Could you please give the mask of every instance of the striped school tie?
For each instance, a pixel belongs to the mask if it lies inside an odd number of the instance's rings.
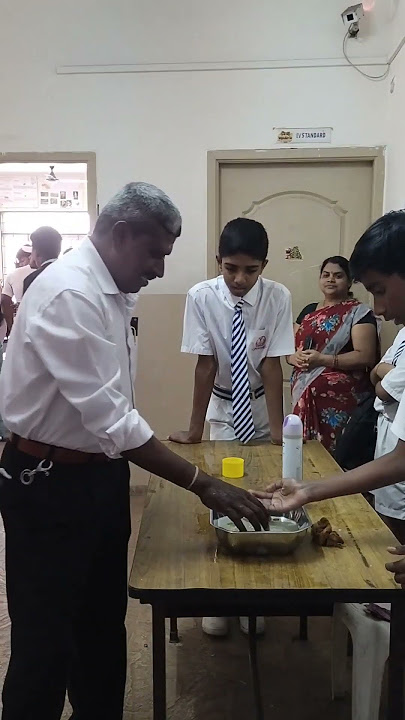
[[[232,400],[234,431],[236,436],[241,442],[246,443],[254,436],[255,431],[252,414],[250,395],[250,385],[248,375],[248,367],[247,350],[245,329],[242,311],[244,301],[240,300],[235,306],[232,324],[231,363]]]

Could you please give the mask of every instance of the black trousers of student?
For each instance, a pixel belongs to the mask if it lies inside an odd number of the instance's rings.
[[[38,471],[29,485],[24,485],[20,478],[22,470],[38,468],[39,461],[7,444],[0,464],[11,476],[11,480],[0,476],[0,506],[6,533],[6,579],[11,628],[11,658],[3,690],[3,720],[60,720],[67,688],[73,709],[72,720],[121,720],[126,676],[126,642],[125,619],[127,603],[127,549],[130,531],[129,492],[129,467],[125,460],[79,465],[54,464],[48,476]]]

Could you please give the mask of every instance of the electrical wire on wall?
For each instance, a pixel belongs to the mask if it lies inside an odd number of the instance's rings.
[[[348,57],[347,50],[347,45],[348,39],[354,37],[349,28],[349,30],[346,33],[343,42],[343,54],[348,63],[358,72],[363,76],[373,81],[382,81],[388,77],[391,65],[391,61],[388,62],[386,70],[382,74],[377,76],[368,74],[364,71],[358,66]]]

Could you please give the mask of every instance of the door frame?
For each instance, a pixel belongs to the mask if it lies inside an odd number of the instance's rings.
[[[207,156],[207,213],[207,269],[208,277],[214,277],[217,273],[216,251],[217,243],[221,230],[220,225],[220,173],[221,165],[227,164],[242,165],[246,164],[281,163],[289,163],[316,162],[320,163],[333,161],[358,162],[366,160],[372,162],[373,178],[372,189],[371,218],[372,222],[382,215],[384,199],[385,165],[385,146],[371,147],[303,148],[287,148],[267,150],[222,150],[208,151]]]
[[[87,191],[88,211],[90,219],[90,226],[92,231],[96,222],[98,213],[97,200],[96,158],[96,152],[8,152],[0,154],[0,170],[3,163],[42,163],[51,164],[56,163],[85,163],[87,166]]]

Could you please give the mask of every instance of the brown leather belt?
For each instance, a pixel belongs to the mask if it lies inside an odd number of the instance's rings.
[[[47,459],[57,463],[68,464],[79,464],[108,462],[111,459],[103,453],[91,453],[58,447],[35,441],[22,438],[15,434],[11,434],[10,441],[18,450],[39,459],[43,460]]]

